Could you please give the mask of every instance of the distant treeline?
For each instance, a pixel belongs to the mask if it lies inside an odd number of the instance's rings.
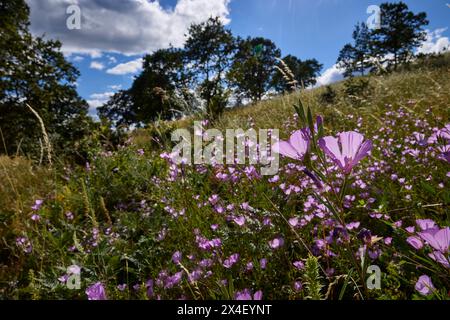
[[[134,124],[141,125],[157,119],[173,119],[200,110],[206,111],[210,116],[218,116],[228,105],[239,105],[246,101],[259,101],[270,92],[285,92],[293,90],[299,86],[308,86],[316,83],[316,78],[319,74],[322,66],[316,59],[302,60],[290,54],[281,60],[281,52],[273,41],[260,37],[243,39],[239,37],[234,37],[230,30],[226,29],[219,18],[211,18],[205,22],[192,25],[188,30],[184,49],[171,48],[158,50],[144,57],[143,71],[134,81],[130,89],[121,91],[114,95],[107,104],[99,109],[99,114],[119,124]]]
[[[156,119],[173,119],[202,109],[211,117],[218,116],[227,106],[240,105],[246,101],[258,101],[271,93],[282,93],[314,85],[323,65],[315,59],[302,60],[290,54],[281,59],[281,52],[273,41],[261,37],[244,39],[237,37],[227,30],[218,18],[211,18],[206,22],[193,25],[189,28],[185,45],[183,49],[172,48],[159,50],[145,57],[142,73],[136,78],[130,89],[117,92],[99,111],[100,116],[108,119],[117,125],[143,125]],[[359,73],[389,71],[409,62],[413,56],[413,51],[427,37],[422,27],[428,24],[425,13],[413,14],[403,2],[397,3],[384,3],[380,5],[380,25],[370,31],[365,23],[357,24],[353,33],[354,44],[346,44],[340,52],[337,64],[343,70],[346,77]]]

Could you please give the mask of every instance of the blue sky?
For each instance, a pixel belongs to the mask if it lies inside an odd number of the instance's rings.
[[[238,35],[259,35],[270,38],[282,49],[283,53],[290,53],[302,58],[315,58],[324,64],[325,69],[332,66],[335,62],[338,54],[345,43],[350,41],[354,25],[359,21],[366,21],[370,15],[366,13],[368,6],[385,2],[370,0],[319,0],[315,1],[305,0],[249,0],[241,1],[237,0],[231,3],[231,29]],[[433,0],[429,1],[419,0],[405,1],[413,12],[426,11],[430,21],[428,28],[432,30],[447,27],[450,20],[450,8],[446,7],[445,1]],[[444,34],[448,36],[448,29]]]
[[[162,0],[158,2],[145,0],[77,0],[82,16],[81,30],[68,30],[66,26],[68,4],[77,2],[70,0],[27,0],[31,10],[32,32],[40,35],[44,33],[49,37],[60,39],[64,45],[64,51],[81,73],[78,83],[78,91],[92,106],[91,113],[114,92],[121,88],[127,89],[131,84],[133,77],[139,73],[140,59],[145,53],[170,45],[183,46],[183,35],[190,24],[204,20],[210,16],[220,16],[235,35],[267,37],[275,42],[282,51],[282,55],[293,54],[302,59],[315,58],[325,65],[319,83],[324,84],[340,79],[340,73],[334,66],[339,51],[345,43],[350,42],[353,28],[357,22],[366,20],[370,17],[366,11],[368,6],[380,4],[385,1],[365,0],[176,0]],[[430,31],[429,38],[421,50],[428,52],[441,49],[449,44],[450,30],[446,29],[450,20],[450,8],[444,0],[410,0],[405,2],[413,12],[426,11],[430,24],[426,28]]]

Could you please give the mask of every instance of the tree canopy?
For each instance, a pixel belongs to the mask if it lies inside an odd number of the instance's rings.
[[[423,27],[429,24],[426,13],[422,12],[415,14],[411,11],[405,3],[401,2],[397,3],[384,3],[380,5],[381,13],[381,27],[377,29],[373,30],[372,37],[373,46],[375,51],[374,54],[379,58],[388,62],[388,66],[396,69],[398,65],[409,61],[412,57],[414,48],[418,47],[422,41],[426,40],[426,34]]]
[[[42,119],[50,137],[51,142],[56,150],[67,150],[83,137],[92,121],[87,115],[88,105],[78,94],[76,90],[76,81],[79,75],[78,70],[66,60],[60,50],[61,43],[54,41],[32,36],[28,29],[29,25],[29,8],[23,0],[0,1],[0,127],[3,141],[1,151],[10,154],[21,152],[32,156],[38,154],[40,149],[41,129],[38,120],[25,105],[29,104],[37,112]]]
[[[214,97],[218,95],[223,95],[225,79],[225,75],[230,65],[235,48],[235,40],[230,30],[226,30],[219,18],[209,18],[206,22],[198,24],[193,24],[188,31],[188,36],[185,45],[185,52],[186,60],[190,67],[190,72],[189,76],[199,89],[200,97],[204,99],[206,109],[208,110]]]
[[[130,89],[117,92],[99,111],[100,116],[109,119],[117,125],[136,125],[141,126],[157,119],[172,119],[203,109],[210,117],[218,116],[231,102],[231,96],[239,105],[243,101],[259,101],[270,91],[284,92],[286,88],[282,78],[277,75],[274,67],[282,53],[271,40],[263,38],[237,38],[224,26],[219,18],[211,18],[204,22],[192,25],[188,30],[185,46],[181,49],[168,48],[155,51],[144,58],[143,71],[135,79]],[[322,66],[314,59],[303,61],[289,54],[286,60],[295,73],[296,78],[306,86],[313,84]]]
[[[191,98],[188,90],[189,84],[188,74],[184,70],[185,61],[184,53],[178,49],[170,48],[158,50],[144,57],[143,70],[141,74],[136,77],[130,89],[120,91],[113,96],[106,104],[98,109],[100,116],[108,118],[113,121],[118,125],[127,124],[125,125],[136,124],[139,126],[151,121],[158,119],[162,119],[166,120],[176,117],[183,109],[182,98],[187,101]]]
[[[252,101],[257,101],[261,100],[263,96],[272,86],[272,80],[274,73],[274,67],[277,58],[281,57],[281,52],[271,40],[260,37],[254,38],[250,38],[244,39],[239,39],[237,45],[238,49],[230,69],[228,76],[231,86],[235,87],[236,97],[248,99]]]
[[[365,23],[356,24],[353,34],[353,44],[347,43],[340,52],[337,62],[339,66],[345,70],[344,75],[347,77],[359,73],[363,75],[367,71],[373,70],[381,66],[387,70],[396,69],[399,65],[408,63],[412,58],[414,54],[414,49],[418,47],[422,41],[426,40],[426,34],[422,27],[427,25],[426,13],[422,12],[415,14],[409,10],[408,6],[402,2],[396,3],[384,3],[380,5],[381,25],[373,30],[368,29]]]
[[[354,41],[353,45],[349,43],[345,45],[339,54],[337,62],[340,67],[345,69],[344,76],[350,76],[358,71],[362,76],[373,65],[371,60],[373,48],[372,49],[371,35],[370,31],[365,23],[360,23],[355,26],[352,37]]]

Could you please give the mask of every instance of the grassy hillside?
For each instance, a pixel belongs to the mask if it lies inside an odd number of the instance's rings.
[[[355,165],[351,173],[345,174],[313,144],[305,162],[282,157],[279,173],[274,176],[260,176],[258,166],[246,165],[174,165],[167,154],[171,149],[170,134],[174,128],[191,127],[193,119],[155,124],[151,128],[135,132],[126,143],[113,152],[107,151],[96,153],[85,167],[67,165],[54,168],[37,167],[22,158],[0,157],[0,227],[1,237],[0,298],[145,299],[226,299],[243,298],[284,299],[447,299],[450,286],[450,271],[448,259],[448,227],[450,223],[450,166],[443,156],[449,143],[450,59],[449,55],[433,62],[426,62],[399,73],[362,78],[292,94],[226,112],[209,126],[223,131],[228,128],[278,128],[282,139],[287,139],[292,132],[302,127],[293,107],[300,100],[316,114],[324,117],[324,136],[334,136],[343,131],[358,131],[374,143],[370,155]],[[370,265],[379,266],[381,289],[371,289],[368,269]],[[316,169],[321,185],[304,173],[302,165]],[[434,238],[439,231],[445,240]]]

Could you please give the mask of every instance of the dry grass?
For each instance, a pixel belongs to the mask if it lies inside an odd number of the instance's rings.
[[[293,114],[294,110],[292,105],[298,103],[300,98],[303,103],[312,107],[315,112],[324,115],[331,124],[339,125],[339,119],[348,115],[377,117],[377,115],[388,108],[390,104],[403,104],[417,113],[424,113],[426,109],[432,107],[434,113],[444,119],[449,119],[450,83],[450,68],[435,70],[419,70],[382,76],[367,77],[373,90],[369,97],[362,101],[359,105],[355,105],[346,96],[342,89],[343,82],[336,83],[331,86],[338,93],[335,103],[331,105],[321,105],[319,97],[324,91],[324,87],[307,90],[298,93],[282,96],[245,107],[238,108],[227,111],[216,124],[218,129],[233,128],[248,128],[250,117],[255,123],[257,128],[282,128],[283,122]]]
[[[431,107],[436,116],[443,118],[443,121],[450,118],[449,110],[450,92],[450,53],[439,60],[444,65],[437,68],[423,67],[416,65],[413,70],[390,74],[369,76],[365,77],[369,82],[372,90],[369,96],[361,100],[356,105],[343,91],[344,81],[338,82],[330,85],[337,94],[334,104],[320,104],[320,96],[325,91],[325,87],[315,88],[280,96],[276,96],[268,100],[245,106],[226,110],[222,116],[214,122],[214,127],[223,130],[230,128],[248,128],[250,124],[250,118],[255,123],[255,128],[282,128],[285,120],[292,116],[294,110],[292,106],[301,99],[303,103],[310,106],[316,114],[321,114],[327,118],[327,124],[332,128],[340,129],[343,118],[349,115],[362,116],[370,116],[374,121],[381,112],[385,112],[390,104],[402,104],[419,114]],[[167,122],[160,126],[162,131],[183,127],[190,127],[194,120],[199,120],[198,116],[171,122]],[[154,124],[152,130],[139,130],[135,133],[141,141],[146,141],[145,136],[154,135]]]
[[[23,158],[11,158],[4,156],[0,156],[0,221],[2,222],[6,219],[11,218],[15,215],[26,214],[32,204],[32,199],[43,198],[47,196],[52,190],[54,183],[53,175],[52,171],[43,167],[33,167],[32,162]]]
[[[20,157],[15,158],[11,158],[4,156],[0,156],[0,262],[0,279],[6,279],[12,276],[12,273],[19,273],[22,267],[20,262],[10,255],[10,249],[15,240],[15,236],[22,233],[25,228],[24,222],[30,220],[26,216],[31,213],[31,206],[36,199],[43,199],[49,196],[55,187],[55,180],[52,171],[44,167],[34,167],[31,161]],[[14,264],[14,269],[7,269],[7,264]]]
[[[28,104],[26,104],[27,107],[33,114],[37,119],[40,126],[45,146],[45,148],[47,152],[47,159],[50,166],[52,165],[52,147],[46,129],[43,119],[40,117],[39,113]],[[39,163],[41,164],[42,162],[44,150],[44,145],[43,147],[41,142],[41,155]]]

